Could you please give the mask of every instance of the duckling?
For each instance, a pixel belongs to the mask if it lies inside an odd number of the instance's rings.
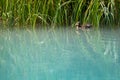
[[[76,30],[78,30],[82,29],[83,30],[84,29],[88,29],[92,27],[92,25],[91,24],[87,24],[81,25],[79,21],[74,25],[76,26]]]

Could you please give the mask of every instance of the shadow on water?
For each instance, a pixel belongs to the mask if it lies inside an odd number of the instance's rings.
[[[86,80],[119,80],[120,76],[120,58],[119,60],[120,54],[120,49],[119,51],[120,43],[120,36],[119,38],[120,29],[114,30],[109,30],[105,29],[84,31],[79,31],[77,32],[73,29],[63,28],[65,29],[45,30],[36,30],[35,32],[31,30],[1,30],[0,33],[0,78],[3,80],[81,80],[79,79]]]

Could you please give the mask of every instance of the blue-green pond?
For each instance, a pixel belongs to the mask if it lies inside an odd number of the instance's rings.
[[[33,30],[0,30],[0,80],[120,80],[120,29],[102,29],[96,30],[94,29],[81,31],[77,31],[74,29],[65,28],[61,28],[59,29],[52,29],[48,30],[40,29],[32,31]]]

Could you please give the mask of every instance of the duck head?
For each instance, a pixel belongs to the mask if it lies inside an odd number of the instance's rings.
[[[78,30],[82,27],[79,21],[78,22],[77,21],[75,25],[77,30]]]

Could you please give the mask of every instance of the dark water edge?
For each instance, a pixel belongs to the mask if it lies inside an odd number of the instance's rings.
[[[119,35],[120,33],[120,29],[100,29],[98,30],[94,29],[81,31],[76,31],[75,28],[60,28],[58,29],[40,29],[34,30],[26,29],[17,30],[19,29],[12,30],[6,29],[8,30],[1,30],[0,33],[0,79],[5,80],[82,80],[119,80],[120,76],[120,48],[119,50],[120,44],[120,39]]]

